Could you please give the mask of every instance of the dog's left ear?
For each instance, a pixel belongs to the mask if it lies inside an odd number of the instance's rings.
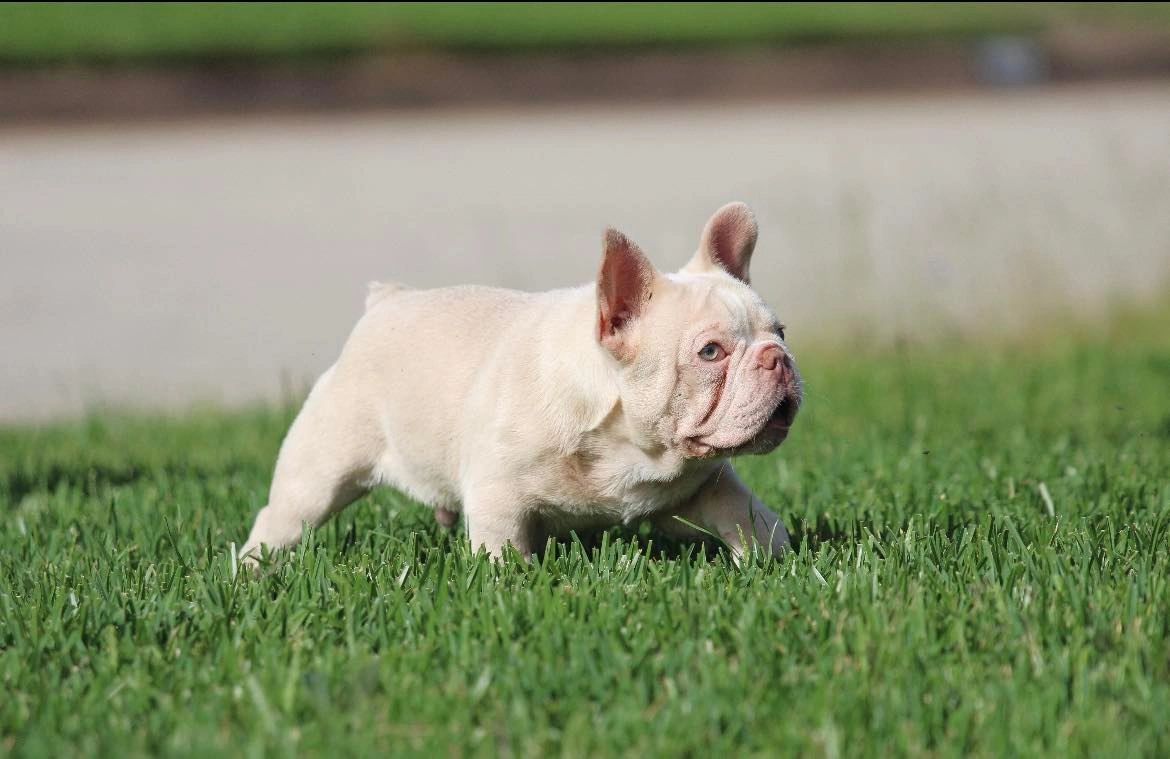
[[[708,221],[702,233],[699,249],[682,271],[687,272],[706,272],[718,267],[745,283],[749,283],[749,264],[758,237],[758,228],[754,215],[749,207],[741,202],[734,202],[721,207]]]

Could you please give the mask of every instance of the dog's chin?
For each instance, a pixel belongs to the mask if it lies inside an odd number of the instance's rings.
[[[786,439],[790,429],[790,425],[774,425],[769,423],[746,443],[731,450],[727,455],[737,456],[742,455],[756,455],[769,453],[779,447]]]
[[[777,407],[761,427],[752,434],[748,435],[740,442],[729,445],[716,446],[704,441],[702,437],[688,438],[684,443],[684,451],[692,458],[717,458],[737,456],[766,454],[776,449],[786,440],[798,410],[799,402],[791,398],[785,398]]]

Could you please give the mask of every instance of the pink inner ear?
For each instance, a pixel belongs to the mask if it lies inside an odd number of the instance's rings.
[[[624,326],[639,315],[644,304],[648,299],[653,278],[653,268],[640,249],[620,232],[611,229],[606,231],[604,257],[598,279],[599,338],[605,344],[615,340]]]
[[[703,236],[703,246],[711,260],[732,275],[745,282],[749,282],[749,264],[757,239],[757,226],[754,216],[748,207],[741,203],[733,203],[720,209],[709,221]]]

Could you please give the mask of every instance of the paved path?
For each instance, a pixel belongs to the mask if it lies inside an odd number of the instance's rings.
[[[0,421],[71,415],[98,404],[180,407],[196,401],[236,403],[279,396],[283,386],[301,387],[330,362],[360,309],[367,279],[392,278],[423,286],[473,281],[528,289],[573,284],[592,278],[605,224],[625,229],[663,268],[683,263],[709,213],[728,199],[752,202],[763,227],[753,276],[789,324],[796,349],[846,333],[885,341],[897,335],[1022,328],[1030,321],[1069,309],[1095,314],[1112,298],[1164,294],[1170,274],[1170,84],[1135,87],[884,101],[464,112],[0,132]]]

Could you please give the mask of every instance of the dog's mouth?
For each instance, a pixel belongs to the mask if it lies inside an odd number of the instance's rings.
[[[800,404],[792,394],[786,394],[765,424],[758,436],[772,430],[781,432],[785,437],[794,421]]]
[[[800,398],[798,393],[788,392],[757,432],[741,444],[725,448],[719,448],[703,442],[700,437],[686,439],[686,446],[690,455],[699,458],[706,458],[768,453],[780,445],[787,437],[800,406]]]
[[[758,432],[744,444],[733,449],[731,454],[735,455],[770,452],[784,442],[788,435],[799,408],[799,400],[791,394],[786,394],[772,414]]]

